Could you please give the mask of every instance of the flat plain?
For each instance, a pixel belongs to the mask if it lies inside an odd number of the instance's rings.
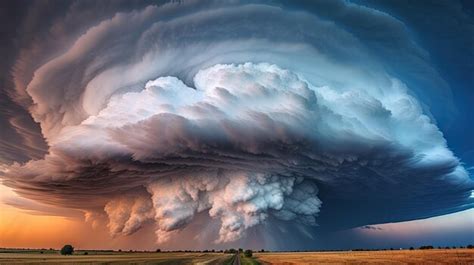
[[[227,264],[232,257],[232,254],[210,253],[132,253],[110,254],[105,253],[84,255],[78,254],[66,256],[63,256],[56,253],[46,253],[42,254],[32,253],[0,253],[0,264],[82,264],[166,264],[174,265],[189,264],[208,264],[212,265],[217,264]]]
[[[273,264],[278,265],[309,264],[447,264],[474,265],[474,249],[435,249],[433,250],[402,250],[380,251],[348,251],[326,252],[276,252],[254,253],[254,258],[247,258],[241,254],[241,264]],[[232,264],[235,258],[233,254],[215,253],[209,253],[163,252],[159,253],[149,252],[118,252],[88,251],[88,255],[84,255],[84,251],[78,251],[74,255],[66,256],[59,255],[56,251],[45,251],[41,255],[39,251],[19,252],[10,251],[5,253],[0,253],[0,264],[123,264],[169,264],[173,265],[190,264]]]
[[[327,252],[279,252],[255,253],[255,257],[263,264],[287,265],[298,264],[459,264],[474,265],[474,249],[434,249],[432,250],[401,250],[379,251],[349,251]]]

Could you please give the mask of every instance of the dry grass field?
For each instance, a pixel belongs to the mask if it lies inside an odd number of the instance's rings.
[[[56,253],[35,254],[33,253],[0,253],[0,264],[82,264],[80,265],[89,264],[169,264],[173,265],[190,264],[227,264],[232,256],[231,254],[211,253],[133,253],[111,254],[74,255],[67,256],[63,256]]]
[[[433,250],[419,250],[369,251],[326,252],[300,252],[272,253],[254,253],[258,260],[264,264],[277,264],[281,265],[300,264],[459,264],[474,265],[474,249],[463,249],[439,250],[435,249]]]
[[[276,252],[254,253],[254,258],[246,258],[241,254],[241,264],[278,264],[282,265],[299,264],[465,264],[474,265],[474,249],[462,249],[440,250],[436,250],[364,251],[330,252]],[[89,252],[87,256],[80,252],[70,256],[63,256],[55,252],[47,252],[41,254],[37,252],[22,253],[18,252],[0,253],[0,265],[7,264],[172,264],[231,264],[233,260],[233,254],[213,253],[183,253],[185,252],[171,253],[165,252],[159,253],[147,252],[149,253],[109,252]]]

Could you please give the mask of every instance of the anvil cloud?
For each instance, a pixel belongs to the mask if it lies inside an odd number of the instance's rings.
[[[320,14],[317,8],[264,3],[186,2],[128,7],[109,5],[102,14],[88,21],[80,18],[99,6],[71,4],[66,15],[52,19],[48,33],[40,32],[30,47],[19,53],[13,73],[15,89],[7,92],[11,102],[26,109],[41,129],[40,137],[27,118],[24,126],[5,113],[13,132],[27,140],[16,144],[16,148],[30,154],[30,162],[10,154],[2,175],[4,183],[23,197],[43,203],[84,212],[88,220],[105,217],[110,233],[115,236],[127,236],[150,224],[154,226],[158,244],[179,236],[197,218],[207,218],[218,228],[214,233],[214,243],[225,243],[252,236],[246,231],[276,224],[311,239],[317,228],[330,230],[430,217],[473,208],[474,199],[471,195],[474,185],[463,165],[448,147],[434,117],[453,111],[449,86],[431,65],[425,51],[415,43],[402,22],[385,13],[350,3],[333,1],[319,4],[331,12]],[[446,102],[442,111],[431,105],[440,99]]]

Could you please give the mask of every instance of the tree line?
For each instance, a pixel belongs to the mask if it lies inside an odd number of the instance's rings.
[[[211,249],[199,250],[185,250],[163,251],[161,249],[157,249],[153,252],[176,252],[197,253],[225,253],[230,254],[243,253],[245,256],[250,257],[252,256],[254,251],[250,249],[245,250],[245,251],[241,248],[237,249],[231,248],[230,249],[220,250]],[[442,246],[435,247],[431,245],[424,245],[417,248],[421,250],[442,249],[465,249],[474,249],[474,245],[470,244],[469,245],[456,247],[457,246],[450,246],[440,247]],[[62,255],[72,255],[74,252],[74,248],[71,244],[66,244],[60,249],[59,253]],[[388,249],[385,248],[381,249],[369,249],[357,248],[350,251],[377,251],[398,250],[402,250],[402,248],[396,249],[392,248]],[[308,250],[300,251],[296,250],[290,252],[301,252],[324,251],[342,251],[340,250]],[[153,251],[144,251],[130,250],[127,252],[135,252],[144,253],[151,252]],[[95,252],[116,252],[113,250],[95,250]],[[266,252],[266,250],[262,249],[255,252]],[[88,255],[88,251],[82,251],[84,255]],[[407,249],[410,250],[415,250],[414,246]],[[123,252],[120,248],[117,252]],[[287,252],[285,251],[276,251],[279,252]],[[43,254],[43,251],[39,252]],[[49,250],[53,250],[52,248]]]

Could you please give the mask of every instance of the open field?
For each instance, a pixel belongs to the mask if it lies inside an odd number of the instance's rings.
[[[260,264],[255,257],[245,257],[245,255],[244,254],[240,254],[240,265],[258,265]]]
[[[0,253],[0,264],[66,264],[150,264],[221,264],[228,264],[233,254],[211,253],[119,253],[109,254],[105,253],[84,255],[79,254],[67,256],[60,255],[56,253],[46,253],[42,254],[36,253]]]
[[[279,253],[275,252],[265,253],[254,253],[255,257],[264,264],[283,264],[287,265],[294,264],[465,264],[474,265],[474,249],[463,249],[439,250],[435,249],[433,250],[419,250],[369,251],[326,252],[285,252]]]
[[[247,258],[241,253],[239,263],[234,263],[236,257],[232,254],[214,253],[201,253],[167,252],[158,253],[150,252],[144,253],[88,251],[88,255],[84,255],[84,251],[78,251],[75,255],[67,256],[60,255],[55,251],[45,251],[43,255],[37,251],[0,253],[0,264],[239,264],[243,265],[268,264],[283,264],[287,265],[294,264],[474,264],[474,249],[464,249],[438,250],[429,250],[357,251],[323,252],[277,252],[255,253],[253,258]]]

